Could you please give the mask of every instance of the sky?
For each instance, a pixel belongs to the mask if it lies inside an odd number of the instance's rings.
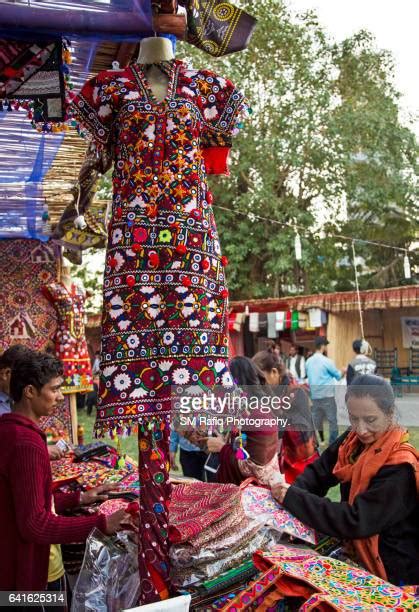
[[[309,9],[315,9],[324,27],[334,39],[341,40],[361,29],[367,29],[375,35],[379,47],[389,49],[395,58],[396,66],[396,86],[402,95],[401,104],[406,111],[417,114],[419,110],[419,72],[418,68],[419,50],[418,24],[419,20],[419,0],[288,0],[289,7],[297,11],[303,11]]]

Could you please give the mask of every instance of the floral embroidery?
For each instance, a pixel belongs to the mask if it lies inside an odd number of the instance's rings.
[[[217,165],[217,155],[225,156],[232,144],[232,135],[246,106],[244,98],[231,82],[207,70],[193,70],[175,60],[163,66],[169,77],[169,92],[165,100],[159,104],[152,96],[140,66],[134,64],[119,73],[104,71],[86,83],[73,103],[72,112],[99,146],[112,147],[115,164],[113,182],[114,192],[104,282],[104,310],[102,330],[103,369],[100,382],[96,430],[100,435],[117,427],[129,429],[136,419],[158,414],[163,418],[171,412],[171,385],[191,384],[196,385],[231,384],[227,369],[227,295],[224,267],[228,260],[221,255],[211,203],[213,199],[207,185],[206,172]]]

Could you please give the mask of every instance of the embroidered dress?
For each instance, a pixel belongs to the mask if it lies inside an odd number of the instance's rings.
[[[44,294],[53,304],[57,312],[58,318],[57,332],[55,337],[56,355],[63,363],[64,371],[63,375],[64,381],[62,392],[67,393],[83,392],[93,390],[91,366],[85,335],[84,318],[84,305],[85,297],[83,292],[76,285],[72,285],[71,292],[61,283],[53,282],[43,287]]]
[[[168,95],[161,104],[155,99],[144,73],[144,66],[134,64],[122,71],[105,71],[86,83],[73,104],[74,115],[88,129],[98,146],[112,148],[114,161],[113,187],[114,192],[105,270],[102,330],[102,358],[96,432],[101,435],[116,428],[129,433],[132,426],[140,422],[165,420],[170,412],[170,386],[175,385],[196,385],[206,388],[216,384],[230,384],[230,376],[227,369],[228,347],[227,327],[228,318],[225,270],[226,258],[222,258],[206,177],[207,173],[227,173],[226,158],[245,106],[243,95],[230,82],[208,70],[192,70],[179,60],[158,65],[169,77]]]

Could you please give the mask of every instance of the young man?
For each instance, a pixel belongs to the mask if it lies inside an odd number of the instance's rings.
[[[8,348],[0,357],[0,415],[10,413],[12,408],[12,403],[10,395],[10,382],[12,371],[15,366],[20,359],[32,353],[32,350],[23,345],[15,344]],[[55,445],[48,445],[48,451],[50,460],[55,460],[59,459],[65,455],[65,452]]]
[[[305,359],[303,355],[298,354],[298,350],[295,345],[291,345],[289,352],[288,358],[286,360],[286,367],[292,377],[300,384],[305,382],[306,376]]]
[[[340,379],[345,375],[345,370],[339,371],[336,367],[332,360],[325,356],[326,347],[329,343],[326,337],[322,336],[315,337],[315,353],[306,361],[306,368],[308,380],[310,387],[310,394],[313,402],[312,413],[314,424],[320,436],[321,442],[324,442],[323,423],[325,417],[329,424],[329,444],[331,444],[338,438],[337,411],[337,407],[335,399],[335,381]]]
[[[376,362],[367,356],[368,352],[371,351],[369,343],[362,339],[358,339],[353,342],[353,349],[355,356],[348,366],[347,373],[347,384],[350,385],[353,379],[358,375],[375,374],[377,366],[376,367]]]
[[[52,480],[45,436],[38,426],[39,419],[50,414],[63,399],[60,389],[63,381],[61,362],[51,355],[30,352],[15,363],[10,382],[10,394],[13,401],[12,412],[0,417],[0,590],[18,591],[31,590],[63,590],[64,571],[59,544],[85,540],[94,527],[110,535],[119,530],[129,517],[122,509],[107,518],[102,514],[83,517],[62,517],[54,514],[69,508],[93,503],[107,498],[106,493],[112,487],[105,485],[80,494],[52,493]]]

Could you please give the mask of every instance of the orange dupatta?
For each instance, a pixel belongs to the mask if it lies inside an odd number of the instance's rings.
[[[371,480],[383,466],[407,463],[412,465],[416,478],[417,488],[419,492],[419,453],[413,446],[407,443],[408,435],[406,431],[398,427],[390,429],[377,441],[364,449],[354,463],[352,458],[360,443],[355,431],[350,433],[340,447],[338,453],[338,459],[333,472],[340,482],[350,482],[349,504],[353,504],[356,497],[367,489]],[[378,534],[365,538],[352,540],[360,560],[369,571],[382,579],[387,580],[386,570],[379,554]]]

